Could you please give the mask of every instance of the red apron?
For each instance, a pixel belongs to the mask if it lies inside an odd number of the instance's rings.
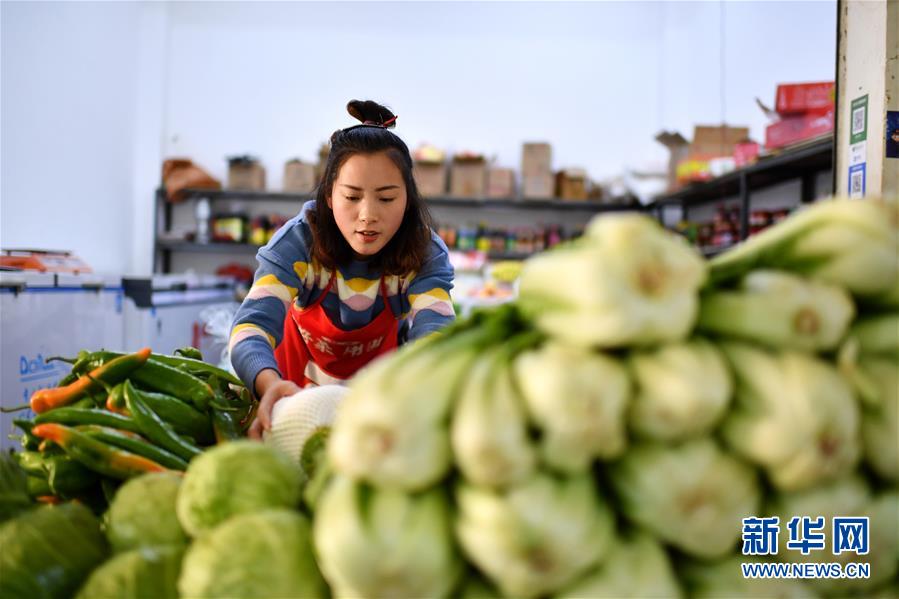
[[[284,322],[283,338],[274,353],[282,377],[304,387],[314,385],[339,384],[348,379],[374,358],[396,349],[398,342],[398,319],[391,311],[383,278],[380,282],[380,289],[385,307],[378,316],[361,328],[347,332],[333,324],[321,305],[331,288],[336,277],[332,276],[326,288],[312,305],[300,310],[292,303]]]

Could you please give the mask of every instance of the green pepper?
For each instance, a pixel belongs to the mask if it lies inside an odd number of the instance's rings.
[[[182,369],[195,376],[203,376],[216,375],[232,384],[243,386],[243,382],[232,373],[200,360],[179,356],[173,356],[162,354],[152,353],[150,357],[151,361],[164,364],[177,369]],[[91,354],[87,363],[92,367],[96,367],[124,354],[117,352],[99,351]]]
[[[186,435],[193,438],[196,442],[204,444],[212,443],[214,439],[212,427],[209,416],[199,411],[186,402],[168,394],[135,389],[140,393],[142,398],[149,408],[172,427],[174,431],[180,435]]]
[[[21,452],[14,452],[14,456],[20,467],[30,476],[46,476],[46,471],[44,467],[44,457],[40,452],[34,451],[23,451]]]
[[[205,382],[189,373],[154,360],[148,360],[146,364],[132,374],[131,380],[155,391],[171,395],[188,402],[201,411],[205,412],[208,408],[209,403],[213,398],[212,388]]]
[[[199,448],[181,439],[170,426],[148,407],[141,395],[133,386],[130,381],[125,381],[124,386],[124,393],[127,406],[139,428],[141,433],[154,443],[188,461],[193,457],[202,453]]]
[[[63,448],[67,454],[91,470],[109,477],[123,480],[149,472],[166,471],[164,467],[157,463],[144,457],[116,448],[69,427],[54,423],[47,423],[34,426],[33,433],[42,438],[51,440]]]
[[[213,427],[217,444],[235,440],[241,437],[239,429],[231,413],[213,406],[211,410]]]
[[[94,438],[152,460],[167,468],[183,471],[187,468],[187,462],[174,454],[150,443],[144,438],[134,433],[96,425],[81,425],[74,428],[79,431],[87,434]]]
[[[203,356],[199,349],[190,346],[179,348],[174,351],[175,355],[199,361],[203,361]]]
[[[48,482],[53,494],[59,496],[68,497],[85,490],[95,485],[98,475],[67,455],[54,455],[45,458],[45,466],[48,476]]]
[[[140,432],[140,428],[132,418],[104,410],[98,409],[65,407],[67,408],[59,408],[37,415],[34,420],[34,424],[54,423],[70,425],[93,424],[127,430],[133,432]]]

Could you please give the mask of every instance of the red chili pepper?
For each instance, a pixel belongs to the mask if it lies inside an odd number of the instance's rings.
[[[31,409],[36,413],[41,413],[51,409],[70,404],[89,393],[102,390],[101,382],[112,385],[118,383],[139,367],[146,363],[151,353],[150,348],[144,348],[135,353],[119,357],[93,370],[87,375],[80,377],[74,382],[63,387],[37,390],[30,398]]]

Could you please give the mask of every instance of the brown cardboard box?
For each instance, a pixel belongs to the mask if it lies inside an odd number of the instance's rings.
[[[228,188],[238,190],[265,191],[265,169],[256,159],[248,156],[238,156],[229,158],[228,181]]]
[[[535,175],[540,176],[552,174],[551,160],[552,156],[551,147],[549,143],[523,143],[521,173],[522,177]]]
[[[522,175],[522,197],[526,199],[547,199],[553,197],[555,177],[551,174],[543,175]]]
[[[586,182],[587,178],[586,171],[582,169],[565,169],[557,173],[556,180],[556,187],[557,197],[568,200],[587,200],[587,195]]]
[[[283,184],[283,191],[287,193],[310,194],[314,189],[316,184],[315,173],[316,170],[314,164],[304,163],[298,159],[289,160],[285,165]]]
[[[732,156],[735,145],[749,137],[749,130],[745,127],[707,126],[695,126],[693,139],[690,145],[690,157],[697,157],[702,156],[715,157]]]
[[[450,195],[454,197],[467,198],[479,198],[485,195],[487,168],[485,160],[481,158],[454,158],[451,169],[450,182]]]
[[[488,198],[512,198],[515,193],[515,173],[513,169],[503,168],[489,168],[487,174],[487,192],[486,194]]]
[[[424,197],[437,197],[446,195],[447,179],[447,169],[445,163],[421,162],[415,162],[413,169],[413,175],[420,195]]]

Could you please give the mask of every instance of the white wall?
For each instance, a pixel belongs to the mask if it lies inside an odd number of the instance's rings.
[[[138,4],[125,3],[2,3],[2,162],[0,190],[0,246],[5,247],[31,247],[73,250],[98,271],[121,273],[129,267],[131,230],[134,133],[136,122],[136,35],[139,23]]]
[[[452,150],[469,149],[497,156],[500,164],[518,167],[522,141],[548,139],[554,146],[554,166],[584,166],[595,179],[666,160],[665,152],[652,138],[663,127],[690,135],[696,123],[747,124],[761,140],[765,122],[753,99],[773,100],[776,82],[832,79],[834,72],[835,5],[831,2],[673,3],[253,3],[249,2],[109,3],[1,3],[2,31],[2,192],[0,245],[71,248],[99,270],[149,272],[151,266],[152,198],[163,156],[188,155],[218,177],[225,178],[225,156],[245,152],[260,156],[269,170],[269,188],[279,188],[284,161],[296,155],[309,160],[334,129],[351,124],[344,103],[353,97],[378,99],[394,107],[400,118],[396,131],[413,147],[424,140]],[[723,103],[720,51],[724,49]]]

